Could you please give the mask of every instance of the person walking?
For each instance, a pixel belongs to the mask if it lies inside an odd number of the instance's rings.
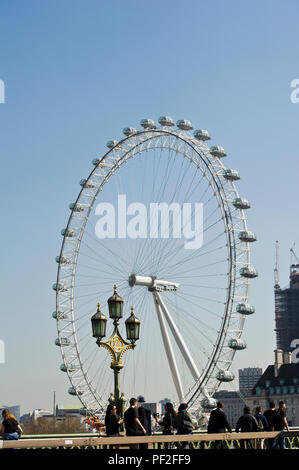
[[[188,407],[186,403],[181,403],[178,409],[178,413],[177,413],[174,426],[177,430],[177,434],[183,434],[181,435],[192,434],[193,432],[193,427],[191,415],[187,412]],[[189,442],[182,442],[181,445],[181,449],[189,447]]]
[[[257,432],[258,430],[258,424],[255,417],[250,413],[250,408],[246,406],[244,408],[244,414],[239,418],[237,422],[235,431],[237,432],[241,431],[242,432]],[[249,448],[253,448],[252,444],[251,439],[241,439],[240,441],[240,445],[241,449]]]
[[[142,404],[146,402],[144,397],[139,395],[138,399],[138,403],[142,403],[141,404],[138,408],[138,417],[140,422],[143,426],[145,428],[147,436],[148,435],[152,435],[151,417],[151,413],[150,410],[144,407]],[[140,450],[141,449],[148,449],[148,443],[143,443],[139,445]]]
[[[21,435],[22,435],[23,431],[21,427],[15,417],[8,409],[4,409],[2,412],[3,422],[2,421],[1,435],[3,438],[3,440],[18,440]]]
[[[136,398],[131,398],[130,401],[130,407],[125,411],[124,416],[124,420],[126,432],[127,437],[128,436],[135,436],[146,435],[146,430],[142,424],[141,423],[138,416],[137,405],[138,402]],[[131,444],[130,447],[132,449],[138,449],[140,445],[136,444]]]
[[[211,434],[214,433],[226,433],[226,428],[230,434],[232,431],[231,427],[223,410],[223,403],[219,401],[217,404],[217,408],[211,411],[207,432]],[[224,444],[222,440],[217,440],[219,441],[215,441],[213,448],[216,449],[222,449]]]
[[[264,432],[268,430],[268,423],[266,417],[260,412],[262,411],[261,406],[257,406],[256,408],[256,412],[254,416],[256,419],[258,426],[258,432]],[[262,438],[258,438],[257,441],[258,447],[256,448],[263,449],[264,447],[264,439]]]
[[[120,435],[120,426],[123,422],[123,421],[118,415],[116,406],[112,404],[109,404],[106,411],[105,421],[106,435],[108,437],[119,437]],[[119,449],[119,445],[109,447],[112,448]]]
[[[274,419],[274,431],[283,431],[285,428],[288,432],[290,430],[289,429],[286,417],[286,405],[285,403],[282,399],[279,403],[279,407],[277,411],[276,412]],[[281,437],[279,437],[275,439],[274,448],[277,449],[285,449],[285,438]]]
[[[176,414],[172,403],[168,401],[165,405],[165,413],[163,418],[161,422],[159,423],[162,425],[163,429],[162,434],[165,435],[173,435],[174,433],[174,426],[176,418]],[[172,443],[169,443],[165,442],[164,447],[165,449],[172,448]]]
[[[264,415],[267,420],[268,426],[268,431],[274,431],[274,420],[276,413],[275,404],[272,400],[269,404],[269,409],[264,412]],[[268,441],[268,445],[270,450],[274,449],[275,441],[275,439],[273,438],[269,438]]]

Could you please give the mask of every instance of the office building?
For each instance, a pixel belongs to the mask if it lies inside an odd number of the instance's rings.
[[[263,371],[261,368],[255,367],[248,367],[250,368],[239,369],[239,390],[240,392],[243,396],[247,396],[249,393],[253,388],[262,375]]]

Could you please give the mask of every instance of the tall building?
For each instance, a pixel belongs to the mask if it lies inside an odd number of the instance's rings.
[[[297,346],[295,340],[299,340],[299,264],[292,264],[290,267],[290,283],[289,287],[285,289],[281,289],[278,283],[275,283],[274,289],[275,301],[275,325],[277,349],[281,349],[285,352],[288,352]]]
[[[263,371],[261,368],[255,367],[248,367],[250,368],[239,369],[239,390],[240,392],[243,396],[247,396],[249,393],[253,388],[262,375]]]

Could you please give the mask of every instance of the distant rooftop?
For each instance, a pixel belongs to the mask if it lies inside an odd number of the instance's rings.
[[[257,382],[252,391],[255,396],[256,390],[261,389],[263,390],[271,387],[288,386],[299,385],[299,363],[291,363],[289,364],[282,364],[279,369],[277,377],[275,377],[275,365],[269,365],[262,376]]]

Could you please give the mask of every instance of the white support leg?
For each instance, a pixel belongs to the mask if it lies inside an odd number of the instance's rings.
[[[175,359],[174,353],[172,347],[169,336],[167,331],[159,302],[156,296],[159,295],[155,292],[153,292],[153,296],[154,302],[156,309],[164,346],[170,369],[178,397],[180,404],[183,400],[183,390],[179,373]]]
[[[155,295],[158,302],[166,319],[171,330],[175,340],[185,360],[186,364],[190,371],[192,375],[194,380],[196,381],[200,380],[201,376],[185,343],[181,335],[170,314],[166,306],[159,293],[155,291]],[[206,397],[210,397],[209,396],[208,392],[203,388],[203,392]]]

